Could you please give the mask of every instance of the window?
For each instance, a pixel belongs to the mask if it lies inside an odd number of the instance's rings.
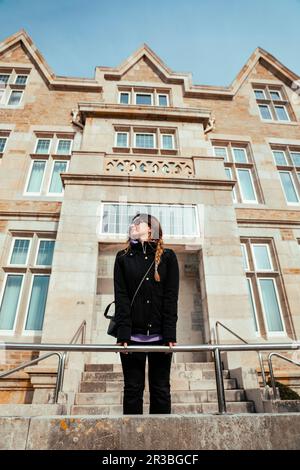
[[[298,204],[299,202],[299,196],[297,191],[293,180],[292,173],[287,171],[279,171],[279,175],[286,199],[287,203],[292,204]]]
[[[8,83],[10,75],[8,74],[0,74],[0,86],[4,84],[5,86]]]
[[[155,134],[141,133],[135,133],[135,147],[138,148],[146,148],[144,149],[154,148],[155,146]]]
[[[131,203],[127,204],[119,203],[103,203],[103,208],[100,232],[103,235],[109,235],[116,236],[121,235],[126,236],[128,232],[128,226],[134,216],[139,212],[144,212],[149,213],[159,218],[164,233],[166,237],[174,237],[178,238],[191,237],[199,237],[199,224],[196,206],[192,205],[160,204],[137,204]]]
[[[7,274],[4,283],[4,289],[1,302],[0,311],[0,330],[10,331],[15,329],[16,317],[18,312],[20,296],[24,275],[20,274]]]
[[[129,104],[130,102],[130,93],[128,92],[120,92],[119,95],[119,103],[122,104]]]
[[[263,86],[261,85],[254,88],[254,92],[262,120],[271,121],[275,121],[286,122],[290,121],[291,108],[287,99],[284,92],[283,87],[276,88],[269,85]]]
[[[128,136],[129,136],[128,132],[117,132],[116,135],[116,139],[115,146],[118,147],[124,147],[122,148],[128,147]]]
[[[46,164],[46,160],[33,160],[32,162],[30,174],[29,179],[27,186],[26,193],[29,193],[40,194],[41,190],[42,182],[43,182]]]
[[[135,103],[138,105],[152,105],[153,98],[153,94],[137,93],[135,95]]]
[[[118,91],[118,102],[125,105],[132,104],[143,106],[153,106],[168,107],[170,104],[170,90],[166,90],[159,88],[158,89],[152,88],[130,87],[120,87]]]
[[[18,105],[21,101],[22,96],[23,92],[23,91],[12,90],[9,98],[8,105],[14,106]]]
[[[285,313],[287,308],[284,301],[283,291],[284,291],[282,278],[277,263],[275,255],[275,249],[272,240],[264,240],[246,239],[242,241],[242,246],[244,265],[247,281],[250,305],[253,317],[255,331],[259,334],[267,337],[285,334],[287,330],[284,319],[286,317]],[[287,326],[290,329],[289,323],[287,318]]]
[[[49,194],[59,194],[63,193],[63,186],[60,174],[66,172],[67,170],[68,165],[68,161],[56,160],[58,161],[53,161],[52,174],[51,174],[49,190],[48,191]]]
[[[27,264],[29,251],[30,243],[31,239],[25,238],[16,238],[18,239],[14,239],[13,247],[9,263],[11,265],[25,265]]]
[[[56,153],[60,155],[69,155],[71,152],[72,140],[68,139],[58,139],[57,148],[57,149]]]
[[[37,259],[35,264],[41,266],[51,266],[53,257],[55,241],[53,240],[46,240],[40,239],[39,242],[37,253]]]
[[[49,139],[38,139],[37,141],[35,153],[38,154],[49,154],[50,152],[50,146],[51,140]]]
[[[32,282],[31,291],[25,326],[25,331],[42,331],[45,310],[49,283],[50,277],[49,275],[32,275]]]
[[[252,156],[252,153],[249,144],[235,144],[231,142],[227,142],[222,145],[218,142],[214,141],[212,142],[215,156],[219,156],[224,158],[225,171],[227,178],[231,180],[238,180],[233,190],[233,202],[244,203],[251,203],[251,204],[260,202],[262,199],[255,166]]]
[[[25,238],[15,233],[12,238],[10,251],[7,260],[8,264],[5,268],[6,274],[0,299],[0,330],[4,330],[8,334],[20,333],[23,334],[42,331],[49,282],[50,278],[52,261],[55,243],[54,238],[40,238],[38,234],[33,233]]]
[[[16,78],[15,83],[19,85],[26,85],[27,80],[28,76],[29,75],[17,75]]]
[[[168,95],[162,94],[158,94],[158,104],[159,106],[163,106],[167,107],[168,105]]]
[[[161,135],[162,143],[161,141],[161,146],[163,149],[170,150],[174,149],[174,135],[170,134],[163,134]]]
[[[299,204],[300,200],[300,186],[299,182],[300,162],[300,148],[292,146],[287,145],[283,146],[271,146],[272,151],[274,160],[276,166],[278,171],[282,189],[284,193],[287,204]]]
[[[0,137],[0,153],[3,153],[4,152],[7,140],[7,138],[5,137]]]

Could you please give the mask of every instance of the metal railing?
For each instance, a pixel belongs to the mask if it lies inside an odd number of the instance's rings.
[[[240,340],[245,344],[249,344],[247,341],[232,330],[225,325],[219,321],[217,321],[215,325],[215,327],[217,343],[221,342],[220,341],[218,329],[219,324],[221,326],[230,333]],[[263,357],[261,351],[257,351],[259,363],[260,365],[261,374],[263,385],[265,388],[267,385],[267,383],[265,371],[263,361]]]
[[[277,357],[285,361],[293,364],[299,367],[300,367],[300,363],[278,353],[273,353],[273,352],[268,355],[268,362],[270,377],[274,400],[276,398],[280,399],[280,395],[278,396],[275,379],[273,367],[272,362],[272,358],[276,356]]]
[[[26,362],[14,368],[0,374],[0,379],[8,376],[18,371],[35,364],[52,356],[57,355],[59,359],[58,363],[57,376],[54,394],[54,403],[57,403],[59,393],[62,389],[65,365],[65,355],[60,352],[53,352],[44,355],[32,360]],[[36,350],[36,348],[32,348],[32,344],[30,350]],[[19,347],[15,349],[20,349]]]
[[[300,342],[295,342],[291,343],[241,344],[243,345],[233,344],[195,345],[187,345],[168,347],[170,346],[127,346],[111,345],[71,344],[41,344],[35,345],[27,343],[2,343],[0,347],[9,350],[27,350],[61,352],[121,352],[125,350],[128,352],[132,351],[141,352],[194,352],[212,352],[214,357],[215,370],[216,376],[216,383],[219,413],[223,414],[227,412],[221,359],[221,352],[232,351],[259,351],[296,350],[300,349]],[[61,387],[63,374],[63,368],[59,368],[58,373],[57,382]],[[57,392],[61,392],[61,388]]]

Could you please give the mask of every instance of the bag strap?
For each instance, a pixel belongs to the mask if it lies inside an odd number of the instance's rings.
[[[131,307],[138,291],[143,281],[153,265],[155,261],[154,259],[150,266],[147,270],[139,284],[136,290],[132,300],[131,303],[130,307]],[[114,302],[115,304],[115,300],[108,304],[104,312],[104,316],[107,318],[114,318],[114,316],[109,316],[108,313],[110,307]]]

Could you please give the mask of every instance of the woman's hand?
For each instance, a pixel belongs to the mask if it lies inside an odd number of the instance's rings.
[[[127,342],[119,342],[121,343],[116,343],[116,345],[123,346],[125,347],[123,348],[127,348],[127,344],[128,346]],[[128,352],[122,351],[121,352],[121,353],[128,354]]]
[[[168,342],[168,344],[167,344],[170,348],[171,350],[172,347],[177,345],[177,343],[175,342]],[[166,354],[169,354],[169,352],[166,352]]]

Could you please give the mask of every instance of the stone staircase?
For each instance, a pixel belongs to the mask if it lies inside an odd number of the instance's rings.
[[[218,408],[214,367],[213,363],[196,362],[198,363],[172,363],[171,376],[172,414],[179,414],[218,413]],[[75,396],[75,401],[71,409],[71,415],[122,415],[123,383],[123,376],[121,364],[86,364],[82,377],[79,391]],[[255,413],[254,402],[245,400],[245,391],[237,388],[236,380],[231,378],[228,370],[223,370],[225,393],[227,405],[227,411],[233,413]],[[144,398],[144,414],[149,413],[149,393],[148,384],[146,379]]]

